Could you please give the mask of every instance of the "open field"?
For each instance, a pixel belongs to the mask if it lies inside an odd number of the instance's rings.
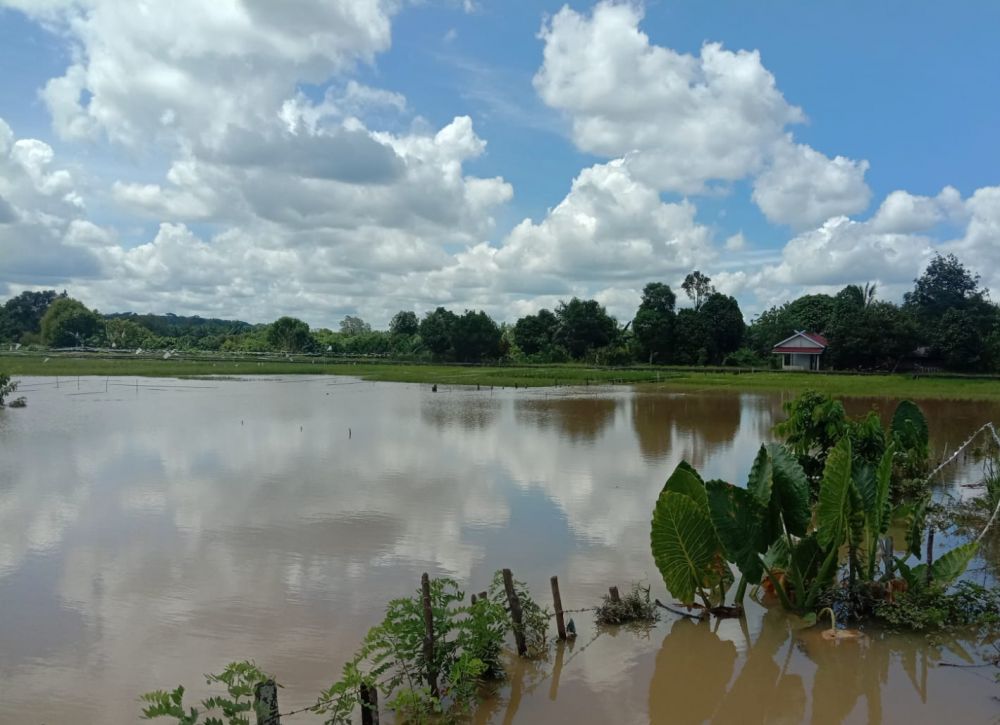
[[[169,358],[124,356],[112,357],[96,354],[9,354],[0,354],[0,371],[16,376],[130,376],[175,377],[281,375],[347,375],[375,381],[523,387],[605,384],[639,384],[653,388],[678,389],[782,390],[791,392],[812,389],[842,397],[901,397],[957,399],[1000,399],[1000,379],[953,376],[861,375],[657,367],[601,368],[577,364],[538,366],[473,366],[340,360],[302,356],[288,359],[200,355]]]

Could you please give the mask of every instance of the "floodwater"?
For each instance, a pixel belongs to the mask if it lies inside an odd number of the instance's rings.
[[[243,380],[54,379],[25,379],[26,410],[0,410],[0,723],[125,723],[138,721],[140,692],[184,683],[194,698],[204,694],[203,672],[219,671],[228,661],[252,657],[281,681],[281,710],[303,707],[334,680],[388,600],[415,591],[422,571],[455,578],[470,592],[485,589],[495,569],[509,566],[547,604],[550,575],[559,575],[566,609],[594,606],[609,586],[646,582],[660,598],[668,598],[647,547],[651,508],[666,476],[684,458],[708,477],[743,482],[757,448],[781,417],[782,394],[680,393],[603,388],[499,390],[366,383],[346,377]],[[1000,714],[991,669],[940,667],[940,661],[976,663],[991,644],[960,638],[942,640],[874,634],[865,642],[824,643],[816,630],[798,632],[780,611],[753,606],[746,619],[699,624],[668,614],[649,631],[597,630],[588,614],[574,614],[579,638],[553,648],[545,662],[512,662],[510,680],[475,714],[474,722],[685,723],[877,723],[994,722]],[[952,450],[985,420],[1000,420],[998,403],[926,402],[936,450]],[[951,477],[975,480],[976,464],[962,459]],[[890,401],[851,401],[854,414],[876,405],[892,413]],[[282,722],[322,722],[305,713]]]

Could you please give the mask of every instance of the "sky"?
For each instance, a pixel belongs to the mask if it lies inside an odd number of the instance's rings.
[[[575,296],[596,298],[623,323],[632,318],[647,282],[679,283],[694,268],[708,274],[719,291],[736,296],[747,318],[805,293],[835,292],[847,284],[875,282],[881,298],[898,302],[936,253],[955,253],[989,287],[1000,289],[1000,48],[1000,4],[993,2],[694,2],[528,2],[524,0],[172,0],[0,0],[0,300],[26,289],[62,289],[100,311],[169,312],[267,322],[288,314],[333,329],[349,313],[382,328],[397,310],[480,309],[507,322]]]

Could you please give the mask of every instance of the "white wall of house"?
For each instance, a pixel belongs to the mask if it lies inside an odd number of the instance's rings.
[[[787,353],[782,355],[782,369],[791,370],[820,370],[820,355],[801,353]]]

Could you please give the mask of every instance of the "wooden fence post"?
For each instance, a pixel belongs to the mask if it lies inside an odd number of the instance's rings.
[[[926,564],[927,568],[926,573],[926,584],[929,586],[932,582],[932,568],[934,561],[934,545],[935,531],[933,527],[931,527],[928,533],[928,537],[926,549]]]
[[[562,605],[557,575],[550,578],[559,640],[567,640],[566,632]]]
[[[478,594],[480,600],[484,600],[488,599],[488,593],[485,591],[483,591]]]
[[[425,629],[425,633],[423,646],[425,662],[427,663],[427,669],[426,676],[431,693],[436,699],[439,695],[436,669],[434,665],[434,641],[433,614],[431,604],[429,577],[427,573],[423,573],[421,578],[422,596],[422,601]]]
[[[510,612],[513,624],[514,634],[519,656],[526,656],[527,650],[524,633],[522,610],[518,596],[514,587],[512,573],[510,569],[504,568],[502,574]]]
[[[361,684],[360,689],[361,711],[361,721],[362,725],[379,725],[378,698],[377,686],[373,685],[369,686],[365,684]]]
[[[254,689],[254,707],[257,725],[280,725],[280,721],[278,705],[278,691],[275,681],[269,679],[256,685]]]
[[[620,603],[621,599],[617,586],[611,586],[609,590],[610,599],[612,603]]]

